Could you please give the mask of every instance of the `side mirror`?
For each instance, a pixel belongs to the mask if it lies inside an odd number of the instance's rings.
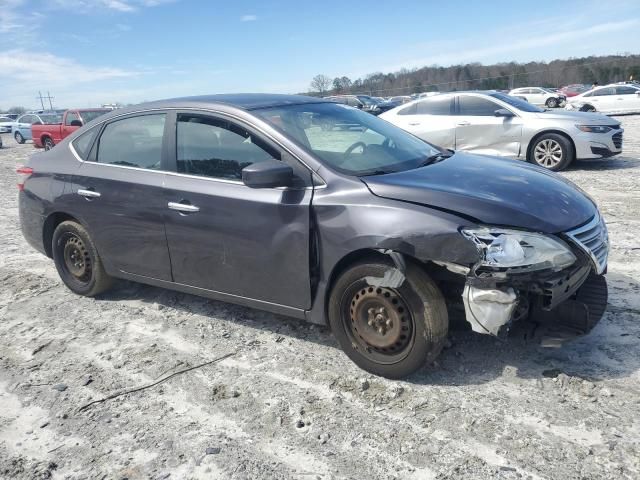
[[[291,185],[293,178],[293,171],[292,167],[281,161],[271,159],[261,162],[255,163],[246,167],[242,171],[242,180],[244,184],[252,188],[285,187]]]
[[[81,120],[75,119],[70,122],[70,126],[78,127],[82,127],[83,126],[83,122]]]
[[[506,109],[497,109],[496,111],[495,109],[494,115],[497,117],[502,117],[509,118],[514,116],[514,114],[510,111]]]

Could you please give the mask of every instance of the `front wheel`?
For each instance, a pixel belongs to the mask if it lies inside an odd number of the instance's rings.
[[[596,108],[591,105],[585,105],[580,108],[580,111],[587,112],[596,112]]]
[[[14,135],[14,137],[15,141],[19,144],[24,144],[25,142],[25,140],[21,133],[18,131],[16,131]]]
[[[546,102],[546,106],[549,108],[555,108],[558,106],[558,102],[557,99],[553,98],[549,98]]]
[[[45,138],[42,143],[43,143],[43,146],[46,151],[50,150],[54,147],[54,143],[52,139],[48,137],[45,137]]]
[[[112,284],[112,279],[105,271],[101,260],[91,238],[83,226],[73,221],[64,221],[58,225],[53,234],[52,245],[53,258],[57,270],[62,280],[68,288],[77,294],[85,296],[95,296],[109,289]]]
[[[384,281],[379,283],[388,271],[394,269],[393,264],[380,261],[357,263],[340,275],[333,288],[329,299],[328,314],[331,328],[338,342],[349,358],[361,368],[373,374],[395,379],[406,377],[437,357],[443,348],[448,331],[448,315],[443,297],[438,287],[422,269],[412,264],[408,265],[404,282],[398,287],[384,286]]]
[[[573,146],[569,139],[561,135],[552,133],[548,133],[541,136],[535,140],[534,144],[530,148],[527,160],[532,163],[553,171],[559,171],[564,169],[573,161],[575,154]]]

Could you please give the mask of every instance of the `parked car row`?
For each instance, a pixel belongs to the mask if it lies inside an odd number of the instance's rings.
[[[619,122],[601,114],[560,110],[545,110],[516,97],[493,91],[480,92],[473,91],[442,94],[418,100],[381,114],[381,118],[431,143],[453,150],[464,150],[487,155],[504,156],[522,159],[551,170],[563,170],[575,159],[591,159],[604,158],[619,154],[622,150],[622,129]]]
[[[374,115],[378,115],[395,107],[401,104],[403,102],[396,100],[397,101],[386,100],[366,95],[335,95],[324,98],[327,100],[342,104],[348,105],[359,109]]]
[[[107,108],[99,108],[95,109],[78,109],[59,111],[30,112],[14,118],[8,116],[0,117],[0,133],[11,133],[17,143],[22,144],[29,140],[33,140],[34,146],[38,148],[50,149],[71,133],[86,123],[112,110]]]

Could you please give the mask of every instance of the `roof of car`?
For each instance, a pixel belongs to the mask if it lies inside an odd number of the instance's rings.
[[[152,103],[156,104],[169,103],[173,104],[182,102],[208,104],[225,104],[248,110],[277,107],[291,105],[327,102],[323,99],[314,97],[299,95],[276,94],[256,93],[239,93],[235,94],[218,94],[176,98]]]

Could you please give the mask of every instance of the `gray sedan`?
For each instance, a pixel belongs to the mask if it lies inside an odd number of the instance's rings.
[[[551,170],[563,170],[575,159],[599,159],[619,154],[622,150],[622,140],[623,130],[616,120],[600,114],[557,110],[551,111],[540,108],[520,99],[499,92],[489,91],[485,92],[459,92],[438,95],[419,100],[384,113],[380,117],[425,140],[443,147],[458,150],[465,150],[481,154],[511,157],[525,160]]]
[[[94,296],[106,291],[117,277],[253,307],[329,326],[347,355],[364,370],[394,378],[404,377],[438,356],[447,339],[449,309],[463,310],[472,329],[480,334],[504,335],[512,323],[527,317],[552,320],[556,329],[565,321],[573,331],[587,332],[600,319],[606,305],[607,228],[594,202],[567,180],[536,167],[506,160],[451,152],[425,142],[372,115],[346,105],[300,96],[235,94],[187,98],[135,106],[100,116],[66,138],[53,149],[33,156],[19,171],[19,204],[22,232],[30,245],[52,258],[63,282],[78,295]]]

